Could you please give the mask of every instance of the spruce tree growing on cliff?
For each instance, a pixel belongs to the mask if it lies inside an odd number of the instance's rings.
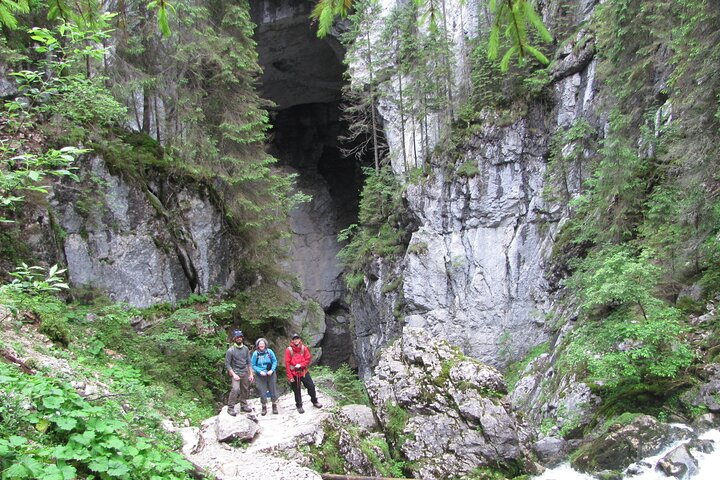
[[[347,49],[345,60],[347,64],[357,63],[363,65],[367,74],[367,78],[355,80],[343,88],[343,117],[348,125],[348,134],[341,138],[342,143],[349,145],[342,154],[347,155],[362,156],[368,149],[372,149],[376,174],[380,169],[380,162],[386,151],[382,128],[376,106],[377,102],[377,77],[375,71],[376,67],[373,56],[373,45],[370,32],[370,24],[379,11],[379,6],[377,0],[358,0],[355,4],[355,12],[350,16],[351,22],[349,30],[344,34],[342,39]]]

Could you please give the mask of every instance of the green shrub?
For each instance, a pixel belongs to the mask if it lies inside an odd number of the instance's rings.
[[[359,217],[359,225],[353,224],[339,233],[338,240],[342,242],[349,241],[338,254],[338,258],[346,270],[346,282],[351,290],[362,285],[362,272],[367,262],[374,257],[386,257],[400,254],[405,250],[406,244],[405,234],[398,224],[403,209],[400,186],[390,167],[384,167],[378,172],[372,169],[365,169],[366,179],[361,195]]]
[[[49,339],[64,346],[68,346],[70,342],[70,332],[67,319],[57,316],[47,316],[42,318],[39,331],[47,335]]]
[[[370,405],[369,399],[363,382],[359,379],[354,371],[347,364],[343,364],[334,370],[324,366],[316,366],[313,372],[313,376],[320,385],[327,384],[329,388],[326,392],[335,399],[339,406],[355,404],[366,405]]]
[[[611,390],[627,383],[649,382],[659,379],[672,379],[693,361],[693,355],[683,335],[686,329],[680,324],[681,312],[652,295],[660,270],[650,262],[651,252],[634,255],[627,247],[609,246],[589,256],[581,262],[571,284],[582,300],[580,325],[570,334],[565,356],[560,362],[564,364],[586,366],[590,381],[600,382],[605,390]]]
[[[479,169],[475,161],[471,160],[468,160],[459,167],[456,172],[458,176],[465,178],[470,178],[476,176],[480,173]]]

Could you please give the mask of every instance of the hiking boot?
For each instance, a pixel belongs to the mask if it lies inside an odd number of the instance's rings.
[[[278,409],[277,404],[273,403],[272,406],[272,413],[274,414],[278,414]]]
[[[237,414],[234,408],[228,408],[227,413],[232,416],[236,416]]]
[[[267,413],[267,407],[264,403],[262,406],[261,413],[261,415],[265,416]]]
[[[242,408],[241,406],[241,411],[244,412],[252,412],[252,409],[248,406],[243,406]]]
[[[322,408],[322,404],[321,404],[317,401],[316,401],[312,403],[314,407],[320,409],[318,408]]]
[[[297,411],[301,414],[305,413],[304,412],[304,410],[302,406],[298,406],[297,409]]]

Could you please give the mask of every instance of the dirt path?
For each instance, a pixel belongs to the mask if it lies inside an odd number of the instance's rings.
[[[301,445],[320,444],[324,436],[322,425],[324,420],[331,415],[329,410],[335,406],[331,398],[318,391],[318,398],[323,405],[322,409],[314,408],[310,403],[307,394],[303,391],[305,414],[300,414],[296,409],[292,392],[281,397],[278,402],[279,414],[272,414],[268,401],[268,414],[264,416],[260,415],[261,408],[260,399],[254,399],[249,402],[253,412],[230,417],[225,406],[219,414],[204,421],[201,427],[192,427],[180,429],[183,440],[183,452],[188,460],[201,469],[206,469],[211,472],[220,480],[246,479],[256,476],[270,480],[320,480],[320,475],[290,459],[298,457],[296,447]],[[254,429],[256,424],[259,430],[251,442],[245,445],[233,446],[228,443],[219,442],[217,436],[218,428],[232,428],[236,423],[239,431],[244,426]]]

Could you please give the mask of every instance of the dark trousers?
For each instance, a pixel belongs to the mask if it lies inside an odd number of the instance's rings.
[[[304,385],[310,396],[312,404],[318,403],[315,386],[313,381],[308,371],[303,377],[293,377],[292,385],[295,397],[296,407],[302,407],[301,384]]]
[[[260,396],[261,404],[265,405],[267,401],[266,394],[269,391],[271,395],[271,399],[273,404],[277,402],[278,396],[277,397],[276,380],[277,375],[274,371],[273,374],[269,376],[263,376],[257,373],[255,377],[255,382],[258,392]]]
[[[248,407],[247,401],[249,394],[250,383],[247,373],[240,375],[240,380],[232,380],[232,387],[228,401],[228,409],[232,409],[239,401],[241,407]]]

